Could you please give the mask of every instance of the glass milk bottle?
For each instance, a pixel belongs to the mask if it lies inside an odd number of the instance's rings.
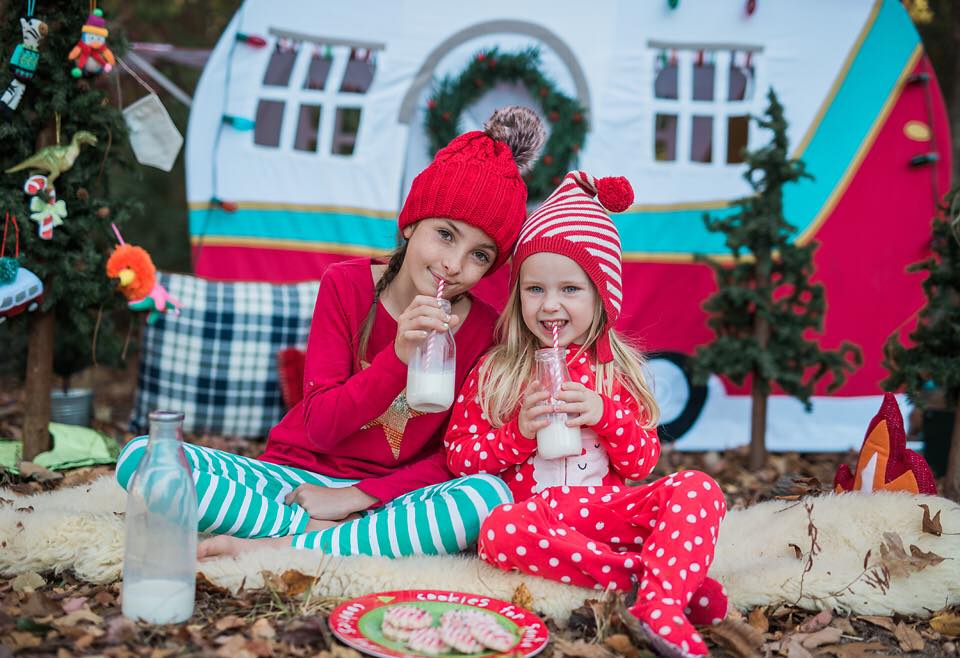
[[[193,478],[183,450],[182,437],[183,413],[156,410],[149,415],[149,441],[136,471],[129,484],[126,508],[126,534],[123,570],[122,611],[125,616],[155,624],[183,623],[192,616],[194,604],[197,546],[197,501]]]
[[[562,412],[546,414],[550,424],[537,432],[537,449],[540,456],[546,459],[554,459],[580,455],[582,448],[580,428],[567,426],[568,414]],[[569,377],[562,348],[545,348],[538,350],[535,354],[536,377],[541,386],[551,394],[549,404],[556,404],[563,383],[569,381]]]
[[[448,330],[440,332],[431,331],[426,339],[417,347],[408,364],[408,375],[406,391],[407,404],[413,409],[426,413],[433,413],[445,411],[452,405],[455,389],[456,347],[452,333]],[[445,299],[439,299],[439,306],[447,314],[451,314],[451,303]]]

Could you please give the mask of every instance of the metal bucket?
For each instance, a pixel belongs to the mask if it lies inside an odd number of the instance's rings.
[[[89,426],[92,414],[93,393],[92,389],[70,389],[66,391],[56,389],[51,392],[51,421],[64,424]]]

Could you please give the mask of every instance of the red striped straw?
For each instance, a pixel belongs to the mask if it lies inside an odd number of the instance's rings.
[[[442,299],[445,284],[445,280],[441,278],[438,282],[437,292],[436,296],[438,300]]]
[[[555,360],[551,362],[550,369],[553,381],[554,391],[554,395],[558,395],[561,391],[562,387],[562,378],[560,366],[561,362],[561,354],[559,344],[559,322],[552,322],[553,345],[555,356]]]

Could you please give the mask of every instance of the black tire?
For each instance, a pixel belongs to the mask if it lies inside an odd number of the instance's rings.
[[[682,437],[692,426],[702,412],[707,396],[707,387],[703,385],[694,385],[690,373],[690,360],[687,355],[675,352],[656,352],[648,355],[648,368],[652,374],[659,370],[667,373],[670,378],[670,385],[665,392],[662,386],[660,394],[656,396],[662,411],[683,404],[679,412],[671,413],[672,418],[663,418],[658,430],[659,436],[662,441],[672,442]],[[686,397],[678,403],[675,397],[679,394]],[[678,392],[675,385],[678,381],[683,389]],[[661,401],[661,395],[671,396],[668,400]],[[656,392],[656,383],[653,388]]]

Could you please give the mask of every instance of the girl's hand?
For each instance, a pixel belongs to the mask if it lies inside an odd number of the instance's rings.
[[[537,383],[528,389],[524,396],[518,419],[519,432],[527,439],[534,439],[538,431],[548,426],[550,421],[544,416],[554,411],[553,407],[547,403],[550,397],[549,392]]]
[[[302,484],[287,495],[284,502],[288,505],[297,504],[304,508],[312,519],[338,521],[355,512],[365,510],[378,500],[354,486],[335,488],[309,484]]]
[[[603,400],[599,394],[578,382],[565,382],[562,386],[562,390],[558,397],[564,404],[557,409],[568,414],[567,427],[575,427],[592,426],[599,422],[603,413]]]
[[[422,295],[417,295],[410,304],[397,319],[397,332],[395,342],[395,351],[398,357],[403,363],[407,364],[415,349],[427,336],[430,330],[442,331],[453,330],[461,323],[457,315],[448,315],[439,306],[436,298]]]

